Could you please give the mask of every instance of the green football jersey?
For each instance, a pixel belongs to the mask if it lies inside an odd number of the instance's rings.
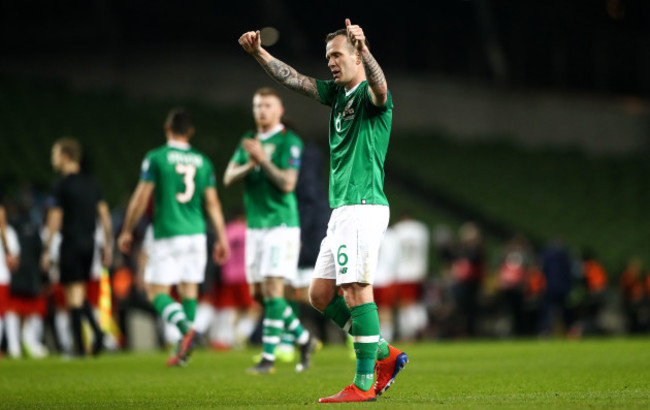
[[[267,176],[262,169],[258,166],[245,177],[244,184],[244,202],[246,213],[248,228],[267,228],[280,226],[299,227],[299,216],[295,192],[286,193],[280,190]],[[299,169],[302,153],[303,144],[298,135],[284,127],[282,130],[261,141],[262,146],[267,156],[278,169]],[[245,151],[240,143],[231,161],[241,165],[249,163],[249,154]],[[241,139],[255,138],[256,134],[252,131],[245,134]]]
[[[384,176],[384,163],[389,141],[392,119],[393,100],[389,91],[386,103],[383,107],[377,107],[372,103],[367,82],[363,81],[348,96],[345,89],[331,80],[327,81],[316,80],[317,87],[322,103],[332,107],[330,116],[329,131],[330,160],[329,196],[330,208],[337,208],[345,205],[364,204],[389,205],[383,190]]]
[[[197,234],[206,232],[205,218],[203,212],[203,201],[205,188],[216,187],[213,165],[205,155],[187,145],[172,142],[148,152],[142,164],[141,181],[152,182],[155,186],[154,190],[153,227],[155,239],[167,238],[176,236]]]

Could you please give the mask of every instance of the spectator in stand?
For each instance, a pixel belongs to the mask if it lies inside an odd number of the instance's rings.
[[[603,266],[596,258],[592,249],[585,249],[582,253],[582,270],[584,283],[586,290],[586,295],[582,309],[582,314],[581,333],[601,333],[602,331],[598,323],[598,317],[606,302],[606,295],[608,279],[607,274]]]
[[[540,313],[542,309],[546,285],[546,279],[540,267],[537,263],[533,263],[528,270],[525,286],[524,297],[524,334],[529,335],[536,334],[539,321]]]
[[[619,289],[622,298],[624,314],[626,319],[626,328],[629,333],[636,334],[643,332],[647,321],[643,317],[643,313],[645,309],[645,293],[643,275],[642,273],[643,269],[641,261],[638,257],[632,257],[628,262],[619,282]]]
[[[451,273],[454,280],[452,290],[460,320],[464,325],[460,332],[464,335],[472,337],[478,335],[476,326],[478,311],[478,299],[482,282],[485,276],[485,257],[484,246],[480,230],[474,222],[467,222],[460,227],[459,234],[459,241],[451,268]]]
[[[573,314],[568,304],[568,297],[573,285],[572,264],[571,256],[563,241],[560,237],[557,237],[550,241],[543,251],[541,257],[541,266],[546,282],[546,290],[544,294],[542,310],[540,313],[540,318],[538,330],[542,336],[549,336],[552,334],[554,322],[554,314],[556,309],[561,310],[564,322],[565,331],[571,328],[573,324]]]
[[[500,303],[510,320],[511,335],[521,336],[525,333],[524,310],[524,295],[526,287],[526,282],[528,278],[528,271],[531,257],[529,244],[524,236],[520,234],[515,234],[506,245],[499,268],[499,287]]]

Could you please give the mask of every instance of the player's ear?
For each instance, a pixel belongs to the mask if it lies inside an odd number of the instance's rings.
[[[187,135],[188,139],[192,137],[193,136],[195,132],[195,128],[194,127],[190,127],[188,130]]]
[[[358,65],[362,63],[361,56],[360,57],[360,53],[357,49],[357,51],[355,51],[356,60],[356,64]]]

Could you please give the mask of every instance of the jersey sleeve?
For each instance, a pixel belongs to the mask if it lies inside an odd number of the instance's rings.
[[[141,166],[141,172],[140,181],[156,183],[157,176],[158,172],[158,166],[152,153],[148,153],[143,160]]]
[[[241,165],[245,164],[249,161],[248,154],[242,147],[241,141],[235,151],[230,161]]]
[[[388,91],[386,103],[382,106],[376,106],[372,101],[370,94],[370,87],[366,84],[367,89],[364,94],[365,96],[366,105],[368,106],[371,112],[375,113],[380,114],[393,109],[393,104],[392,95],[389,89]]]
[[[285,145],[281,158],[280,168],[283,169],[296,169],[296,170],[300,168],[303,150],[303,144],[299,137],[295,135],[291,134],[288,139]]]
[[[316,80],[316,84],[317,88],[322,104],[330,106],[332,105],[335,99],[337,92],[337,86],[335,82],[331,80],[325,81],[320,80]]]

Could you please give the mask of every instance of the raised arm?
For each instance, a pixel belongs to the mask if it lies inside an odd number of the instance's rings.
[[[320,101],[315,79],[298,73],[295,69],[283,62],[275,58],[263,48],[261,46],[260,30],[245,33],[239,38],[239,43],[246,52],[253,56],[267,73],[276,81],[287,88],[318,101]]]
[[[365,40],[365,35],[362,29],[357,25],[352,25],[349,19],[345,20],[349,40],[358,51],[362,61],[369,87],[369,91],[374,105],[378,106],[382,106],[387,102],[388,92],[387,82],[385,77],[383,71],[366,45]]]

